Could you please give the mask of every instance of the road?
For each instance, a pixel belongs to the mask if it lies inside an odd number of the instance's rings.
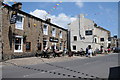
[[[3,74],[2,75],[3,78],[79,78],[77,79],[85,78],[83,79],[90,78],[108,78],[112,75],[114,74],[111,74],[111,68],[119,67],[118,66],[118,54],[114,53],[116,54],[112,54],[104,56],[99,56],[90,58],[80,59],[71,60],[62,62],[55,62],[49,63],[49,62],[47,63],[45,62],[41,64],[31,65],[17,65],[13,63],[5,63],[8,64],[13,64],[13,66],[3,66],[2,71]],[[113,75],[119,75],[117,74],[119,73],[115,74]]]

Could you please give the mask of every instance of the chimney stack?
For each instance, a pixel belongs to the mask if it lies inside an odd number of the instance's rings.
[[[50,23],[51,21],[51,19],[49,18],[45,20]]]
[[[11,6],[15,9],[16,9],[20,10],[22,7],[22,3],[20,2],[18,2],[14,4]]]

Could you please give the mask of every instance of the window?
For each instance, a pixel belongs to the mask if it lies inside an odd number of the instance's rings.
[[[60,31],[59,36],[61,39],[62,37],[62,31]]]
[[[92,35],[92,30],[86,30],[85,33],[85,35]]]
[[[31,49],[31,42],[26,42],[26,51],[30,51]]]
[[[62,43],[60,43],[60,50],[62,50]]]
[[[43,29],[43,34],[46,35],[48,35],[48,27],[45,23]]]
[[[104,38],[100,38],[100,41],[104,41]]]
[[[77,36],[74,36],[74,41],[77,41]]]
[[[111,41],[111,38],[109,36],[108,41]]]
[[[23,40],[24,39],[20,36],[16,36],[15,38],[15,42],[14,47],[15,45],[14,52],[22,52]]]
[[[52,36],[55,37],[56,35],[56,31],[54,27],[52,30]]]
[[[73,50],[76,50],[76,45],[73,45]]]
[[[17,15],[16,25],[16,29],[20,29],[23,30],[23,25],[24,19],[22,15]]]

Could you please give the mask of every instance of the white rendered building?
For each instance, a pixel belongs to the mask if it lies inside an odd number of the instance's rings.
[[[101,47],[105,48],[109,47],[111,42],[110,41],[109,39],[110,35],[110,31],[107,30],[99,26],[97,28],[97,24],[93,21],[84,17],[84,14],[80,14],[79,18],[73,22],[69,24],[68,23],[69,31],[69,35],[70,41],[69,39],[70,45],[70,47],[72,51],[78,51],[82,48],[85,50],[88,45],[92,45],[91,46],[93,49],[94,51],[96,48],[100,49]]]

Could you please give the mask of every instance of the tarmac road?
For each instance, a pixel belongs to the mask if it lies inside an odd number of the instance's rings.
[[[74,60],[65,61],[59,62],[45,62],[40,58],[37,59],[41,59],[39,60],[43,61],[43,63],[39,64],[29,65],[18,65],[13,63],[7,62],[5,63],[8,64],[12,64],[12,66],[3,66],[2,71],[2,77],[5,78],[77,78],[82,79],[80,78],[84,79],[89,78],[94,79],[99,78],[97,79],[102,78],[108,78],[112,75],[114,74],[111,74],[111,68],[114,68],[119,66],[118,63],[118,55],[117,53],[113,53],[108,55],[103,56],[99,56],[90,58],[80,59],[79,58]],[[118,73],[114,72],[117,73],[113,75],[118,75]]]

